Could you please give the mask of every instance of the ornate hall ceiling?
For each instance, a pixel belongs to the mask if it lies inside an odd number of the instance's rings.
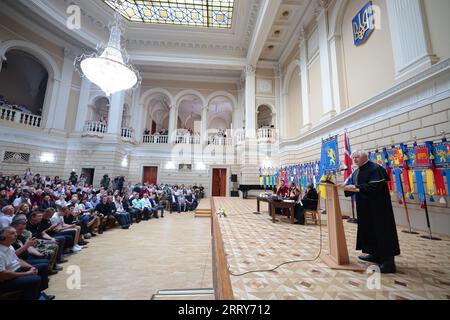
[[[1,11],[16,19],[27,22],[33,30],[41,30],[51,39],[72,51],[87,51],[95,49],[97,45],[107,42],[109,35],[108,25],[114,17],[114,8],[121,12],[125,26],[124,43],[132,62],[141,70],[150,74],[155,67],[160,74],[163,67],[170,74],[182,69],[190,69],[197,75],[207,75],[214,76],[216,70],[221,77],[238,79],[246,64],[264,63],[266,67],[273,67],[296,37],[298,22],[317,0],[167,0],[161,1],[135,0],[4,0],[0,4]],[[79,6],[81,13],[81,28],[71,30],[67,28],[68,8],[72,5]],[[189,6],[184,3],[198,4]]]

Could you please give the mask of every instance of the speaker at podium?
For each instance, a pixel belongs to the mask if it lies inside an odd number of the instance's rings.
[[[328,217],[328,222],[329,254],[322,254],[321,257],[322,261],[328,265],[331,269],[362,271],[366,270],[366,266],[356,263],[351,263],[349,258],[345,234],[338,193],[338,188],[336,184],[322,183],[320,185],[324,186],[326,193],[326,210]]]

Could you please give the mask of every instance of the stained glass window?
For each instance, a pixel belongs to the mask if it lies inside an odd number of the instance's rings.
[[[234,0],[162,0],[158,1],[148,0],[103,0],[106,4],[119,13],[129,21],[160,24],[167,24],[221,28],[231,28],[233,15]]]

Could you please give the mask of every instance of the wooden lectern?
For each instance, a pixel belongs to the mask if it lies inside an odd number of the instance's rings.
[[[354,271],[366,270],[366,267],[362,265],[354,263],[350,263],[346,241],[338,194],[338,190],[337,186],[333,184],[321,183],[324,187],[326,191],[326,212],[328,216],[329,249],[330,253],[326,255],[322,254],[321,257],[322,261],[328,265],[331,269],[350,270],[356,270]]]

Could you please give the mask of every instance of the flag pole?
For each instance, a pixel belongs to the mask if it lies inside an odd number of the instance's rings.
[[[403,200],[403,204],[405,209],[406,218],[409,230],[405,230],[401,231],[404,233],[411,234],[419,234],[419,233],[412,230],[410,219],[409,212],[406,201],[406,199],[405,195],[401,178],[401,175],[400,177],[400,183],[402,195]]]
[[[432,234],[431,227],[428,210],[426,198],[426,195],[425,198],[424,202],[423,202],[426,215],[427,226],[429,234],[430,235],[425,235],[419,236],[422,238],[430,240],[441,240],[441,238],[433,237]]]
[[[420,234],[417,232],[412,230],[412,229],[409,212],[404,191],[402,178],[401,173],[399,176],[401,192],[402,192],[403,205],[405,209],[405,213],[408,226],[408,230],[402,230],[403,233],[412,234]],[[403,168],[401,168],[401,170],[406,169],[408,169],[407,165],[406,160],[402,160],[404,161]],[[393,149],[394,147],[394,143],[395,143],[394,139],[391,140],[392,146]],[[401,151],[402,149],[400,145],[400,149]]]
[[[432,240],[441,240],[440,238],[434,237],[432,235],[431,225],[429,215],[426,197],[426,195],[424,191],[423,200],[423,206],[425,210],[425,213],[428,231],[429,235],[424,235],[419,237],[427,239]],[[417,145],[417,137],[415,136],[413,136],[414,141],[415,141],[413,145],[416,147]],[[424,189],[424,183],[422,178],[421,181],[421,189]],[[422,176],[422,169],[419,170],[421,171],[420,173]],[[418,185],[418,191],[419,189],[419,183]]]
[[[350,150],[350,146],[349,139],[347,135],[348,131],[347,128],[345,128],[344,133],[344,163],[347,168],[346,157],[347,159],[346,155],[348,155],[348,157],[351,157]],[[357,219],[355,217],[355,207],[354,196],[351,196],[351,200],[352,218],[348,217],[347,222],[350,223],[357,223]],[[352,174],[353,173],[350,173],[350,178]],[[348,168],[346,170],[350,169],[352,168]]]

